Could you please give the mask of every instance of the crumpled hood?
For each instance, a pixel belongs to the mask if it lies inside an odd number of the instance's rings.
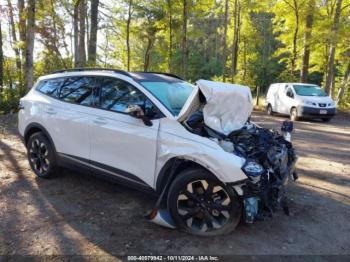
[[[215,130],[226,135],[243,127],[251,113],[253,108],[252,97],[251,92],[249,87],[233,84],[203,80],[198,80],[196,83],[206,99],[206,103],[203,109],[204,121],[206,125]]]

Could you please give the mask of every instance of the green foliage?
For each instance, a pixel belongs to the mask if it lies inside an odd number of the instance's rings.
[[[258,85],[264,93],[270,83],[286,81],[299,81],[304,47],[304,37],[309,0],[301,0],[271,1],[229,0],[227,41],[224,43],[225,0],[187,0],[188,7],[187,34],[187,67],[186,77],[190,82],[202,78],[222,81],[222,74],[225,70],[226,81],[247,85],[255,90]],[[127,69],[127,23],[129,10],[131,11],[130,30],[130,71],[168,71],[181,75],[183,30],[183,0],[132,0],[112,1],[100,0],[97,59],[97,66]],[[73,67],[74,54],[73,49],[74,40],[72,18],[75,1],[59,0],[41,0],[37,1],[34,73],[35,78],[58,69]],[[323,85],[326,74],[326,68],[331,40],[336,39],[337,43],[335,61],[335,96],[343,78],[347,64],[350,59],[350,0],[343,0],[339,29],[336,33],[331,33],[334,17],[335,1],[315,0],[315,8],[313,12],[313,27],[311,32],[309,69],[308,82]],[[5,85],[12,83],[19,83],[20,79],[13,54],[7,55],[5,51]],[[232,71],[235,8],[238,8],[238,58],[236,75]],[[11,32],[5,32],[3,38],[7,49],[22,47],[23,42],[10,43]],[[345,106],[350,103],[349,87],[340,104]],[[291,63],[295,45],[296,57],[294,70]],[[2,108],[11,95],[3,95]],[[226,64],[223,56],[225,44],[227,49]],[[2,18],[3,28],[7,28],[6,21]],[[298,24],[296,19],[295,4],[297,8]],[[89,19],[89,3],[87,11]]]
[[[249,61],[250,77],[254,79],[255,86],[260,86],[265,93],[270,83],[274,82],[285,69],[286,67],[284,63],[279,61],[284,57],[285,57],[285,53],[277,56],[275,54],[278,49],[283,46],[282,44],[276,37],[277,34],[273,32],[273,22],[274,14],[265,12],[254,12],[250,13],[251,20],[254,31],[255,39],[253,47],[256,55]]]
[[[18,89],[10,88],[4,88],[0,94],[0,114],[3,113],[8,113],[17,110],[20,97],[19,91]]]

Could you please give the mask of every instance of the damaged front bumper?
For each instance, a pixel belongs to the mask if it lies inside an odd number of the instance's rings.
[[[252,223],[258,220],[263,220],[267,217],[271,217],[276,210],[282,209],[286,215],[289,215],[288,203],[286,193],[286,186],[291,178],[294,182],[298,177],[295,168],[296,156],[293,161],[286,166],[283,170],[267,170],[262,173],[259,178],[250,176],[246,180],[228,184],[233,187],[237,193],[241,198],[243,205],[243,220],[247,223]]]
[[[285,214],[289,215],[286,192],[286,186],[290,178],[295,181],[298,177],[295,169],[295,165],[297,160],[292,144],[290,142],[290,133],[293,129],[292,123],[286,120],[281,127],[282,135],[277,132],[255,127],[246,134],[242,133],[236,135],[233,139],[239,142],[245,141],[253,145],[251,152],[245,163],[242,167],[243,172],[247,175],[247,179],[240,183],[233,183],[233,187],[242,199],[244,210],[243,215],[245,222],[250,223],[263,219],[267,216],[271,216],[277,210],[282,208]]]

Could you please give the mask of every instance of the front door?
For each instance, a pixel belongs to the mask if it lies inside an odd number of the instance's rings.
[[[295,102],[295,95],[291,86],[289,85],[286,89],[285,94],[284,111],[285,114],[290,114],[291,108],[294,106]]]
[[[141,184],[147,184],[153,188],[157,147],[157,140],[159,124],[159,112],[145,95],[140,91],[129,83],[115,78],[104,78],[96,79],[99,87],[99,101],[97,107],[91,110],[91,130],[90,134],[91,146],[90,162],[93,168],[101,169],[124,180]],[[152,126],[146,126],[142,120],[131,116],[124,112],[129,105],[139,105],[152,120]]]

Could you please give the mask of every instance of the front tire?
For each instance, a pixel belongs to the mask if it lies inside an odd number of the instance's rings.
[[[290,112],[290,120],[293,121],[297,121],[299,120],[298,113],[296,108],[292,108]]]
[[[267,113],[268,115],[272,116],[273,114],[273,112],[271,104],[268,104],[267,109],[266,107]]]
[[[201,168],[191,168],[180,173],[173,182],[169,190],[168,199],[168,205],[169,211],[173,219],[179,228],[189,233],[204,236],[210,236],[226,234],[230,233],[235,229],[241,218],[242,209],[240,200],[235,192],[232,188],[225,185],[209,172]]]
[[[330,122],[331,118],[322,118],[322,121],[325,122]]]
[[[38,132],[31,135],[28,141],[27,146],[27,154],[29,163],[32,169],[37,176],[43,178],[47,178],[51,177],[55,175],[56,168],[55,153],[52,146],[46,136],[42,132]]]

